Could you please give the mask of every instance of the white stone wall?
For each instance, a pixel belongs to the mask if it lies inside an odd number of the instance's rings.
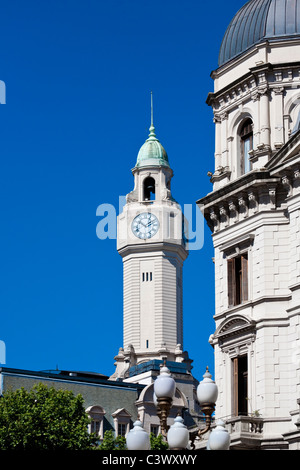
[[[123,264],[123,340],[124,348],[127,348],[131,344],[139,349],[141,348],[140,331],[140,271],[139,260],[135,258],[127,259]]]
[[[294,195],[286,200],[286,209],[282,209],[262,211],[225,228],[216,231],[213,237],[215,252],[216,333],[211,340],[215,347],[215,378],[219,388],[219,396],[216,409],[216,417],[229,418],[232,413],[232,358],[241,355],[248,354],[248,413],[258,411],[265,421],[264,431],[267,435],[288,433],[292,428],[292,423],[298,420],[297,401],[300,396],[300,198],[298,192],[294,190]],[[232,253],[232,248],[246,242],[248,233],[252,235],[248,250],[249,300],[243,304],[228,309],[227,268],[227,255]],[[254,335],[236,335],[228,329],[229,335],[224,344],[220,344],[216,338],[226,323],[240,316],[250,322],[255,321]]]
[[[159,252],[155,254],[149,253],[143,256],[134,254],[124,258],[124,345],[125,349],[130,343],[134,348],[137,354],[153,355],[163,347],[168,348],[173,354],[178,344],[183,344],[182,278],[182,262],[174,253],[166,252]]]

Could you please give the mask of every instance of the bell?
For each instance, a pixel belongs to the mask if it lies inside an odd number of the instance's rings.
[[[149,184],[148,186],[147,184],[146,190],[153,193],[155,192],[155,186],[153,184]]]

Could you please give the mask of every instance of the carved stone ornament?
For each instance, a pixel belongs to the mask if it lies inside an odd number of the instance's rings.
[[[246,201],[244,197],[245,196],[240,196],[238,200],[239,208],[239,212],[242,216],[242,217],[246,218],[248,215],[248,209]]]
[[[283,185],[287,190],[288,191],[287,196],[288,197],[292,196],[293,192],[292,182],[291,181],[289,176],[288,175],[284,175],[282,178],[282,183]]]
[[[219,219],[215,211],[214,210],[213,208],[210,212],[210,218],[212,221],[214,225],[214,231],[218,231],[220,227],[219,220]]]

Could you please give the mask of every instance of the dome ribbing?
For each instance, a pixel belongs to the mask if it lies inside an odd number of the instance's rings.
[[[289,38],[295,36],[300,35],[300,0],[250,0],[238,11],[228,27],[224,36],[220,50],[219,57],[219,66],[223,65],[227,62],[246,51],[253,46],[266,39],[279,38]]]

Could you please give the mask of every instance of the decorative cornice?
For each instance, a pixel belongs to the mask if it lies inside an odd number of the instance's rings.
[[[130,255],[141,254],[141,253],[148,254],[155,254],[155,252],[160,252],[162,251],[171,252],[177,255],[183,262],[188,256],[188,252],[182,244],[173,244],[166,242],[153,242],[151,243],[129,244],[119,249],[118,252],[123,258]]]
[[[219,189],[209,194],[205,197],[197,202],[205,217],[210,228],[215,232],[225,228],[258,213],[262,210],[268,210],[273,211],[276,209],[277,195],[277,187],[281,182],[281,178],[277,177],[276,178],[270,177],[268,172],[261,171],[259,172],[251,172]]]
[[[256,234],[248,233],[247,234],[234,238],[228,242],[225,243],[220,246],[220,251],[225,252],[229,250],[233,247],[237,247],[243,244],[248,244],[248,245],[252,244]]]
[[[293,71],[295,70],[299,71],[300,62],[295,62],[293,63],[288,63],[276,64],[266,63],[250,68],[248,72],[220,90],[216,92],[210,92],[207,97],[206,103],[214,109],[214,111],[218,113],[225,110],[232,104],[236,105],[240,99],[250,97],[255,101],[265,94],[267,94],[272,91],[276,94],[283,94],[286,87],[290,87],[296,77],[299,84],[299,73],[295,78]],[[287,73],[290,78],[284,81],[282,80],[283,72]]]

